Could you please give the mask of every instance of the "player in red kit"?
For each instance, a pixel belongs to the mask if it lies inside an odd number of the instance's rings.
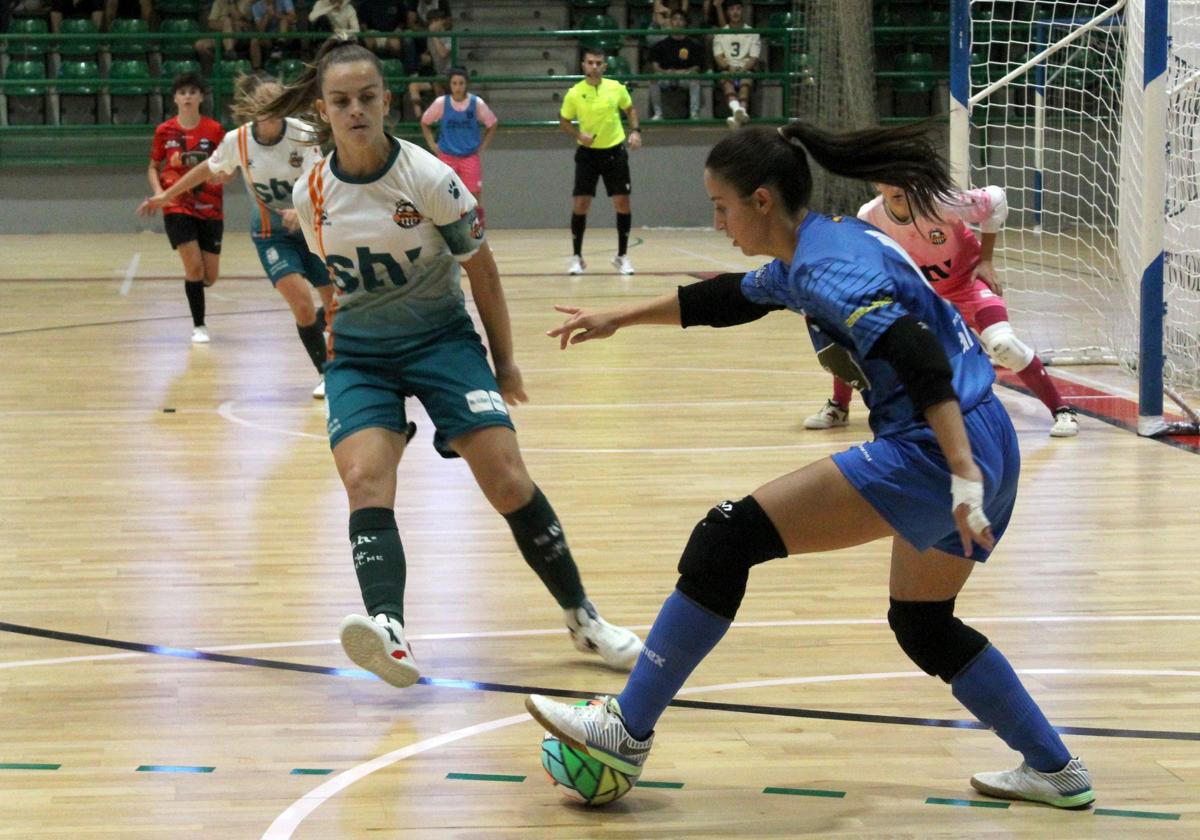
[[[205,288],[217,282],[223,229],[222,197],[223,193],[222,180],[208,180],[163,208],[164,226],[171,245],[180,255],[185,272],[185,289],[193,321],[192,343],[208,343],[209,336],[205,322]],[[224,132],[219,122],[199,113],[208,86],[198,74],[188,72],[179,75],[173,82],[173,95],[178,114],[158,125],[153,138],[148,171],[149,183],[154,194],[168,189],[193,167],[208,158],[221,142]]]

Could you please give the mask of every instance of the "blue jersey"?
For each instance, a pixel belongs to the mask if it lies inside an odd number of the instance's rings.
[[[778,259],[744,276],[741,291],[752,302],[783,307],[806,316],[810,335],[822,366],[859,390],[869,410],[869,422],[877,437],[896,435],[926,425],[923,417],[917,414],[897,374],[888,361],[868,357],[877,340],[900,318],[909,314],[925,324],[939,340],[949,360],[953,375],[953,386],[964,414],[989,397],[995,376],[987,356],[954,307],[936,294],[901,247],[873,226],[849,217],[830,217],[809,211],[798,230],[796,247],[790,266]]]

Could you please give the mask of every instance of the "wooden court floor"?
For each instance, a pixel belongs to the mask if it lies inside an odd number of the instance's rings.
[[[624,680],[571,648],[555,605],[520,559],[503,520],[488,507],[463,464],[436,456],[427,418],[412,405],[420,431],[401,465],[397,514],[409,561],[407,623],[427,682],[402,692],[354,670],[334,639],[340,619],[362,608],[348,554],[345,499],[324,440],[322,405],[309,396],[315,380],[282,300],[262,277],[247,237],[228,232],[221,281],[209,295],[211,345],[194,347],[176,259],[161,236],[0,237],[0,394],[0,838],[681,838],[700,837],[1081,838],[1200,837],[1200,586],[1196,572],[1200,457],[1083,416],[1077,440],[1050,440],[1048,414],[1032,398],[1000,389],[1019,432],[1024,462],[1020,499],[1009,534],[959,598],[959,612],[1002,648],[1097,780],[1097,809],[1075,813],[1022,804],[996,807],[968,787],[970,774],[1020,761],[994,735],[972,728],[944,685],[915,671],[887,630],[887,544],[758,566],[737,623],[664,717],[641,787],[607,810],[568,806],[539,768],[540,731],[523,713],[521,698],[530,687],[567,696],[619,691]],[[693,273],[751,266],[716,233],[637,229],[632,279],[611,273],[612,231],[588,231],[588,275],[564,277],[567,232],[493,232],[531,402],[514,411],[527,464],[559,513],[593,599],[608,618],[644,631],[674,584],[679,549],[710,505],[870,436],[860,405],[845,430],[806,433],[799,424],[829,392],[799,319],[782,313],[736,330],[643,328],[563,353],[542,333],[558,322],[554,303],[600,306],[669,290]]]

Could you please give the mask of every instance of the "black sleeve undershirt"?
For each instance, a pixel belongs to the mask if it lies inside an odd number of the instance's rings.
[[[875,343],[868,356],[888,362],[894,368],[918,414],[922,416],[929,407],[948,400],[957,400],[952,381],[952,372],[948,358],[936,336],[921,321],[910,315],[905,315],[892,324]]]
[[[742,273],[725,273],[710,279],[678,287],[681,321],[683,327],[702,325],[714,327],[729,327],[754,321],[773,311],[782,310],[784,306],[759,304],[748,300],[741,291]]]

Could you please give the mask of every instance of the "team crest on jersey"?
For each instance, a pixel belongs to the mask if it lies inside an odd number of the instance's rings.
[[[303,156],[299,150],[293,150],[290,155],[288,161],[290,166],[294,168],[300,168],[303,162]]]
[[[392,217],[394,222],[403,229],[410,229],[415,227],[420,224],[423,218],[415,206],[410,202],[406,200],[398,200],[395,205],[395,209]]]
[[[331,225],[331,223],[327,211],[321,210],[318,221],[317,226],[320,227],[327,227]]]
[[[935,228],[930,231],[929,235],[929,239],[932,244],[940,246],[946,243],[947,237],[943,231]]]
[[[471,221],[471,235],[474,240],[482,240],[484,236],[484,229],[483,222],[476,214]]]

